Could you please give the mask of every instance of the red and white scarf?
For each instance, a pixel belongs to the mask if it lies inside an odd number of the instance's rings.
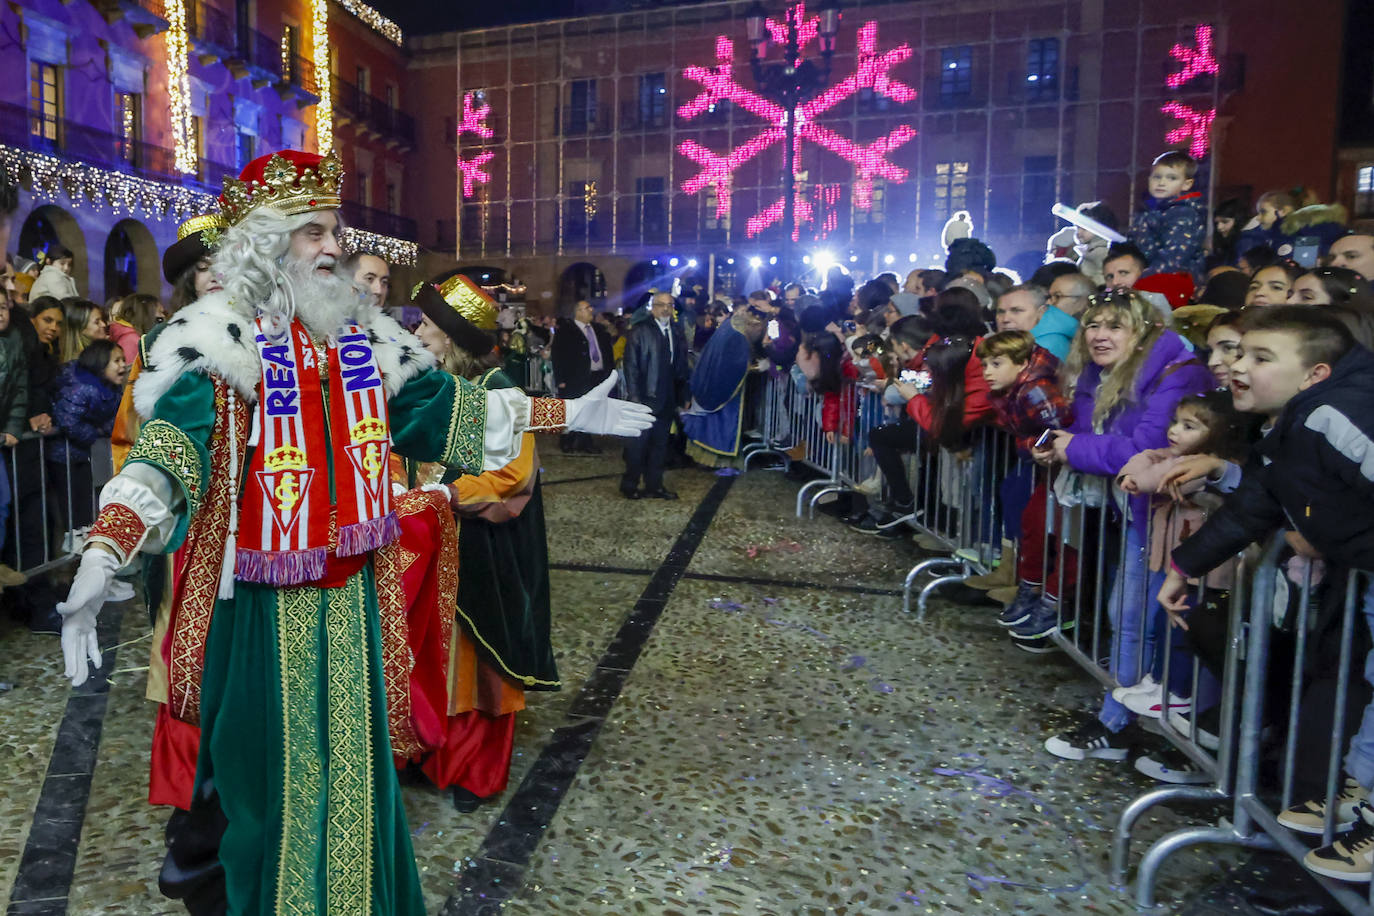
[[[236,544],[235,575],[238,580],[281,586],[297,585],[322,579],[331,546],[340,557],[361,554],[392,541],[398,532],[387,475],[391,444],[382,376],[365,330],[350,324],[326,350],[330,394],[327,424],[317,349],[302,323],[294,319],[287,333],[270,337],[259,318],[256,327],[262,374],[257,412],[256,448],[246,476]],[[331,544],[331,512],[337,512],[337,545]],[[333,458],[334,498],[332,505],[328,469]]]

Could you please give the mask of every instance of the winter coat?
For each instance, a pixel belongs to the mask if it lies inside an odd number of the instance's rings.
[[[1104,265],[1110,245],[1108,240],[1096,235],[1091,235],[1087,243],[1077,245],[1075,249],[1078,254],[1078,270],[1091,280],[1096,286],[1102,286],[1105,281]]]
[[[1079,323],[1077,319],[1050,304],[1041,319],[1031,331],[1037,345],[1049,351],[1060,361],[1067,358],[1072,342],[1079,329]]]
[[[1173,552],[1174,564],[1191,576],[1209,571],[1252,542],[1257,542],[1280,527],[1293,527],[1330,561],[1339,567],[1374,570],[1374,451],[1374,355],[1359,345],[1336,364],[1329,378],[1293,396],[1280,414],[1270,432],[1253,447],[1240,484],[1202,528]]]
[[[995,413],[989,401],[990,389],[983,375],[982,361],[975,355],[970,355],[965,367],[963,425],[966,430],[994,419]],[[924,431],[932,435],[938,435],[941,418],[937,416],[935,406],[925,394],[920,394],[908,401],[906,407],[908,415],[919,424]],[[911,364],[911,368],[920,368],[926,350],[941,338],[937,335],[930,339],[921,353]],[[981,337],[972,342],[975,348]]]
[[[58,380],[58,393],[54,403],[53,416],[55,424],[61,429],[62,437],[56,440],[47,452],[48,460],[58,463],[89,460],[91,445],[98,439],[111,436],[123,390],[72,361],[62,366]]]
[[[1278,254],[1282,249],[1285,254],[1291,254],[1291,239],[1283,233],[1281,221],[1277,220],[1268,230],[1261,227],[1256,219],[1254,224],[1242,229],[1234,249],[1237,261],[1249,251],[1258,247],[1268,247]]]
[[[141,336],[136,328],[120,319],[109,322],[108,329],[108,337],[120,347],[124,354],[127,365],[132,367],[139,356],[139,343]]]
[[[651,317],[637,323],[629,330],[623,365],[623,372],[627,399],[649,406],[658,416],[669,414],[689,397],[686,383],[689,376],[688,350],[685,338],[678,323],[669,322],[669,331],[673,336],[673,352],[670,360],[668,344],[657,322]]]
[[[1153,571],[1167,571],[1170,552],[1201,527],[1210,512],[1219,507],[1222,498],[1207,491],[1203,480],[1191,481],[1180,488],[1186,499],[1177,502],[1166,494],[1158,494],[1163,477],[1181,461],[1166,449],[1151,449],[1140,453],[1130,459],[1117,477],[1131,476],[1142,493],[1152,494],[1151,535],[1148,567]],[[1234,585],[1237,564],[1233,559],[1206,576],[1207,589],[1231,589]]]
[[[1179,335],[1165,329],[1155,341],[1139,370],[1130,400],[1123,401],[1107,419],[1101,432],[1093,429],[1093,408],[1102,373],[1101,367],[1091,364],[1082,371],[1076,386],[1072,405],[1074,418],[1068,430],[1075,434],[1067,449],[1068,464],[1083,473],[1114,478],[1132,457],[1143,450],[1167,446],[1167,434],[1177,403],[1185,396],[1202,393],[1215,387],[1215,382],[1205,365],[1195,358]]]
[[[23,338],[17,327],[13,326],[0,334],[0,431],[18,437],[28,430],[28,370]]]
[[[31,321],[27,310],[16,306],[11,308],[11,333],[17,332],[22,341],[27,371],[27,418],[45,414],[52,415],[59,363],[55,353],[40,342]],[[27,421],[23,430],[28,431]]]
[[[1295,246],[1299,237],[1315,237],[1318,241],[1318,254],[1323,257],[1327,254],[1332,243],[1346,234],[1348,215],[1345,207],[1339,204],[1318,204],[1295,210],[1282,220],[1281,231],[1287,242]],[[1294,252],[1290,251],[1278,251],[1279,255],[1290,256]]]
[[[574,398],[585,394],[608,376],[613,366],[613,342],[606,330],[595,323],[589,325],[596,340],[602,365],[601,369],[593,371],[591,365],[590,344],[581,326],[571,319],[562,319],[558,323],[550,348],[550,355],[559,397]]]
[[[75,280],[54,264],[49,264],[43,268],[39,276],[34,283],[29,295],[31,301],[41,296],[49,296],[60,300],[79,296]]]
[[[996,413],[998,425],[1013,435],[1018,452],[1024,457],[1029,457],[1031,444],[1046,430],[1067,428],[1072,420],[1071,406],[1059,388],[1058,379],[1059,360],[1044,347],[1035,347],[1029,362],[1010,387],[1003,391],[989,393],[989,402]]]
[[[1145,206],[1136,213],[1132,220],[1129,239],[1138,246],[1148,260],[1150,273],[1187,273],[1197,278],[1203,277],[1205,256],[1204,247],[1207,236],[1207,226],[1201,192],[1193,191],[1163,202],[1148,196]]]

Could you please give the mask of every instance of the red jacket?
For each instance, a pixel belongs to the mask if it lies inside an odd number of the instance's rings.
[[[1059,360],[1046,349],[1036,346],[1032,352],[1030,361],[1007,390],[990,395],[990,402],[996,412],[998,425],[1014,435],[1018,452],[1028,455],[1032,443],[1047,429],[1066,429],[1072,421],[1072,407],[1063,396],[1058,384],[1057,375]]]
[[[844,380],[840,392],[828,392],[823,394],[821,423],[823,432],[840,432],[841,436],[847,439],[851,436],[856,412],[856,387],[854,383],[858,377],[858,373],[851,360],[844,359],[841,366],[841,372]]]
[[[991,420],[995,413],[989,399],[990,390],[983,376],[981,360],[975,355],[971,355],[965,367],[965,388],[963,418],[964,429],[968,429]],[[907,401],[906,409],[909,416],[919,424],[924,431],[931,434],[939,434],[935,426],[938,421],[932,404],[924,394]],[[911,363],[909,368],[919,369],[924,360],[925,352],[940,339],[938,335],[931,338],[920,353]],[[975,349],[981,337],[972,342]]]

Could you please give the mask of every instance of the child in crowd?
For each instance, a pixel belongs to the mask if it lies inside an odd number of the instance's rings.
[[[1355,344],[1346,326],[1320,306],[1279,306],[1247,311],[1242,323],[1242,353],[1230,368],[1235,408],[1265,416],[1267,433],[1252,451],[1238,487],[1204,525],[1172,552],[1172,565],[1158,594],[1159,603],[1184,627],[1190,581],[1219,567],[1246,546],[1290,525],[1289,539],[1305,556],[1324,558],[1329,569],[1374,569],[1374,481],[1365,450],[1359,446],[1374,437],[1374,354]],[[1316,873],[1344,880],[1369,882],[1374,861],[1374,809],[1365,797],[1374,783],[1374,706],[1370,706],[1351,740],[1343,768],[1354,784],[1343,792],[1336,823],[1355,828],[1330,845],[1309,852],[1303,862]],[[1299,828],[1324,816],[1329,800],[1313,799],[1286,810],[1279,821]],[[1374,592],[1365,593],[1361,605],[1367,621],[1374,624]],[[1374,658],[1369,658],[1364,670],[1374,670]]]
[[[1031,446],[1045,431],[1067,427],[1072,419],[1069,406],[1058,385],[1059,360],[1042,347],[1037,346],[1032,335],[1025,331],[1002,331],[980,340],[975,352],[982,364],[983,377],[989,388],[989,401],[996,414],[998,425],[1013,436],[1016,448],[1016,461],[1009,469],[1000,490],[1004,538],[1017,546],[1017,555],[1043,555],[1044,526],[1023,526],[1022,515],[1034,490],[1034,467],[1030,455]],[[967,580],[971,587],[1015,585],[1015,561],[1004,552],[998,575]],[[1017,612],[1005,611],[998,621],[1005,626],[1014,626],[1029,617],[1028,602],[1021,602]],[[1034,540],[1028,549],[1024,545],[1027,540]],[[1031,580],[1039,580],[1037,569]]]
[[[1148,181],[1148,194],[1144,206],[1132,220],[1129,238],[1146,258],[1153,274],[1186,274],[1195,279],[1202,278],[1206,233],[1205,206],[1201,193],[1193,189],[1199,163],[1189,155],[1180,151],[1168,151],[1155,159]]]
[[[167,316],[165,310],[157,297],[149,294],[133,293],[117,301],[107,331],[108,337],[120,347],[129,366],[133,366],[139,355],[139,340]]]
[[[1220,504],[1220,496],[1203,491],[1204,481],[1196,480],[1180,488],[1179,501],[1163,490],[1162,482],[1186,455],[1209,455],[1230,462],[1240,462],[1248,444],[1247,423],[1234,409],[1230,392],[1220,390],[1183,398],[1175,410],[1166,448],[1145,450],[1130,459],[1117,477],[1117,485],[1127,495],[1153,494],[1150,507],[1149,584],[1147,594],[1154,595],[1164,580],[1170,552],[1203,523],[1208,513]],[[1193,690],[1193,655],[1181,636],[1167,639],[1168,617],[1158,604],[1145,618],[1143,657],[1150,668],[1134,686],[1114,688],[1112,698],[1135,714],[1153,718],[1194,708],[1203,713],[1217,702],[1220,686],[1216,676],[1205,667],[1200,669],[1196,696]],[[1179,751],[1168,750],[1137,759],[1136,769],[1159,780],[1174,783],[1203,783],[1210,778]],[[1193,607],[1206,600],[1212,608],[1224,608],[1234,585],[1236,565],[1233,559],[1206,576],[1204,593],[1190,600]],[[1168,671],[1166,700],[1166,655]]]
[[[827,442],[833,444],[840,438],[848,440],[852,430],[854,413],[853,388],[844,386],[846,381],[858,376],[853,364],[844,356],[844,347],[840,339],[828,331],[808,333],[800,343],[795,362],[807,382],[809,389],[822,395],[822,429]]]
[[[74,260],[72,252],[61,246],[52,246],[42,258],[45,265],[33,284],[29,294],[30,301],[42,296],[48,296],[59,300],[75,297],[79,295],[75,281],[71,276]]]
[[[58,481],[59,491],[66,485],[71,495],[72,515],[67,524],[68,528],[84,528],[92,523],[92,486],[90,448],[95,441],[111,435],[128,367],[121,349],[110,340],[92,340],[76,359],[63,367],[59,373],[57,394],[53,406],[54,419],[63,435],[51,444],[46,455],[50,473]]]
[[[1260,195],[1255,205],[1255,216],[1251,223],[1242,229],[1236,246],[1241,255],[1257,247],[1264,246],[1277,253],[1290,242],[1282,232],[1282,224],[1285,218],[1296,209],[1297,205],[1293,197],[1287,191],[1269,190]]]
[[[1236,360],[1239,354],[1241,335],[1239,327],[1242,313],[1238,310],[1218,314],[1208,326],[1206,340],[1208,351],[1207,367],[1212,374],[1218,387],[1229,390],[1230,378],[1230,367]]]
[[[1244,204],[1236,198],[1229,198],[1220,202],[1214,210],[1213,220],[1212,252],[1220,264],[1234,265],[1239,254],[1238,247],[1244,221],[1247,215]]]

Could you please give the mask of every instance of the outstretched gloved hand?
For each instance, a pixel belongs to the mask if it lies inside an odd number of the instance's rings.
[[[613,371],[604,381],[585,395],[565,402],[567,431],[634,438],[654,424],[654,416],[649,406],[610,397],[610,392],[614,387],[619,375]]]
[[[87,680],[90,671],[88,661],[98,668],[103,664],[96,631],[96,619],[111,581],[120,565],[118,558],[111,552],[97,545],[86,548],[66,600],[57,605],[56,610],[64,617],[61,641],[66,675],[71,681],[72,686],[79,686]]]

